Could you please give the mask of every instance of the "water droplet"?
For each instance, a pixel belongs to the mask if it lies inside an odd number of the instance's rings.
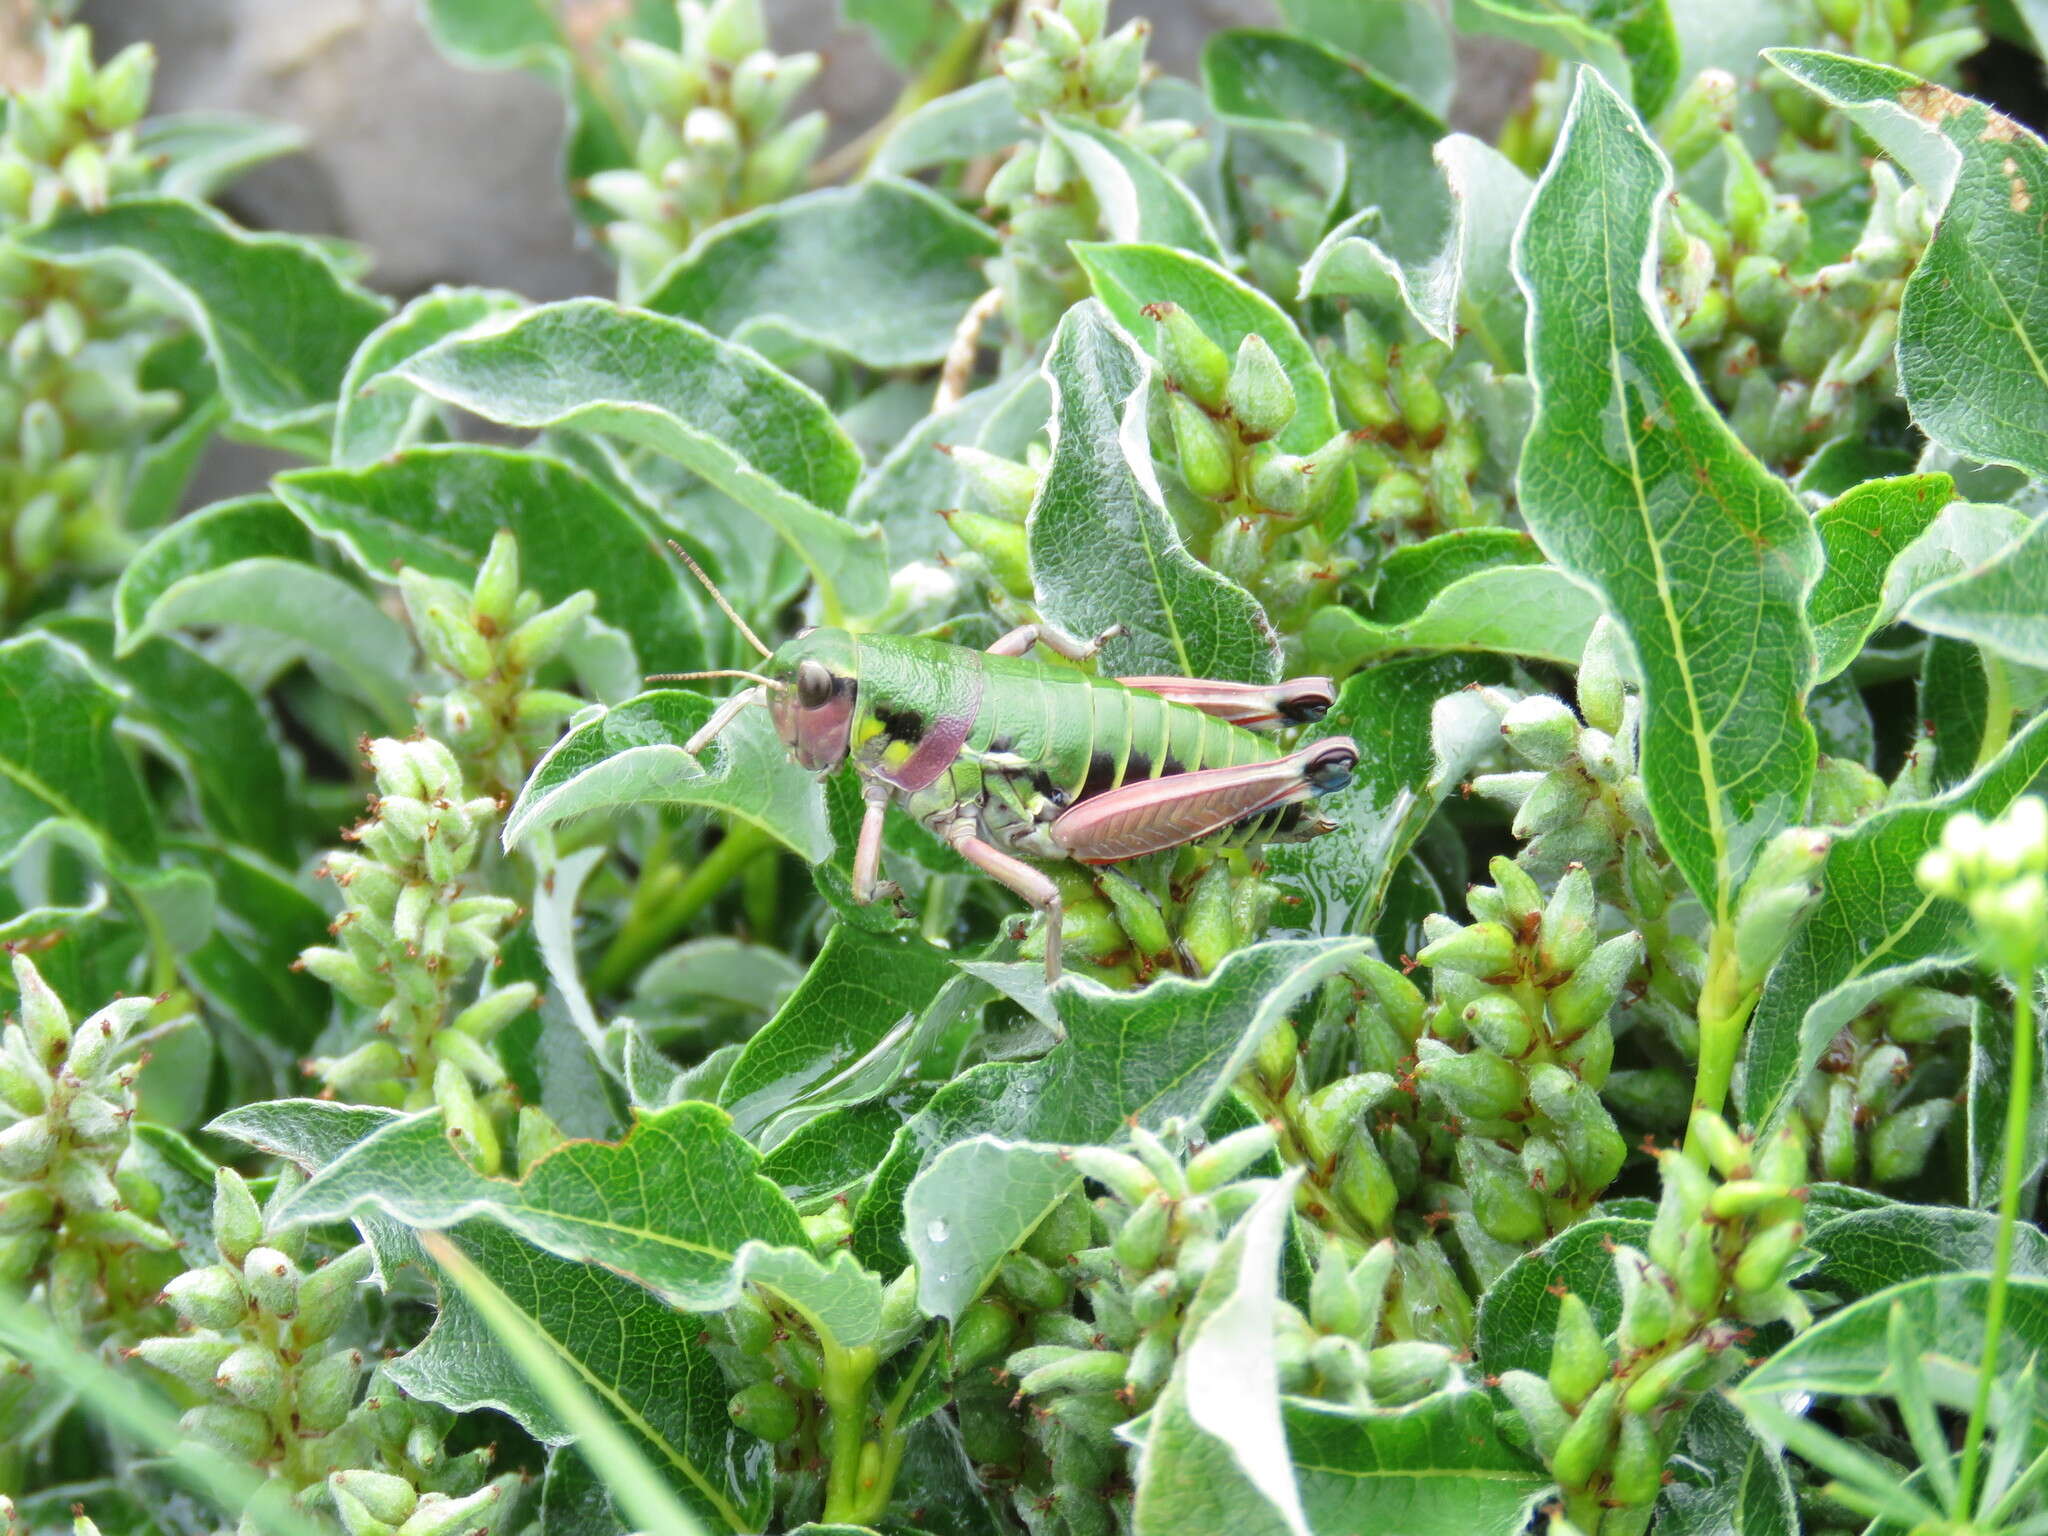
[[[949,1224],[942,1218],[933,1218],[928,1222],[926,1233],[928,1240],[935,1244],[943,1243],[947,1241],[950,1234]]]

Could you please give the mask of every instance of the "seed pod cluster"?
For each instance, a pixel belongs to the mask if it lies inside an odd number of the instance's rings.
[[[1415,1072],[1426,1098],[1455,1124],[1455,1157],[1475,1234],[1465,1234],[1468,1256],[1486,1273],[1583,1214],[1612,1181],[1626,1156],[1626,1145],[1600,1095],[1614,1058],[1613,1010],[1642,959],[1642,935],[1630,929],[1604,938],[1592,874],[1581,865],[1568,866],[1547,897],[1520,864],[1498,856],[1489,865],[1495,883],[1468,891],[1469,925],[1433,915],[1423,929],[1429,941],[1414,958],[1432,972],[1432,996],[1417,1049]],[[1487,1259],[1485,1239],[1504,1249]]]
[[[1294,383],[1269,342],[1253,331],[1228,352],[1190,312],[1170,302],[1148,304],[1165,390],[1153,424],[1155,456],[1173,467],[1189,495],[1172,499],[1185,536],[1198,557],[1258,595],[1282,633],[1296,632],[1357,564],[1333,553],[1333,543],[1351,523],[1351,508],[1342,502],[1353,458],[1369,448],[1362,432],[1340,431],[1307,453],[1290,453],[1275,441],[1295,419],[1299,404]],[[1341,518],[1342,528],[1325,533],[1325,517]]]
[[[121,1164],[130,1147],[136,1063],[122,1054],[127,1037],[155,1005],[150,997],[116,1000],[73,1027],[68,1011],[25,953],[16,952],[11,963],[20,1000],[19,1017],[0,1030],[0,1284],[27,1290],[41,1282],[51,1316],[82,1338],[111,1312],[117,1317],[141,1307],[162,1279],[155,1257],[173,1250],[173,1238],[150,1217],[158,1198],[154,1187]]]
[[[175,1381],[193,1404],[180,1419],[185,1432],[220,1454],[260,1470],[302,1508],[330,1507],[351,1536],[460,1536],[494,1527],[521,1481],[516,1474],[488,1482],[489,1450],[449,1458],[441,1447],[453,1415],[415,1402],[379,1374],[364,1401],[356,1401],[369,1368],[362,1350],[349,1341],[364,1336],[363,1287],[375,1265],[366,1244],[313,1263],[304,1229],[278,1220],[279,1208],[303,1180],[287,1167],[263,1204],[238,1172],[225,1168],[217,1173],[212,1218],[216,1262],[186,1270],[162,1294],[179,1320],[180,1332],[144,1339],[124,1352]]]
[[[314,1059],[307,1067],[329,1090],[350,1100],[419,1108],[469,1087],[489,1093],[509,1091],[505,1071],[489,1048],[495,1034],[536,1000],[533,984],[485,985],[472,1003],[458,1004],[457,989],[478,965],[495,961],[501,934],[516,914],[515,902],[491,894],[465,894],[464,883],[498,814],[495,800],[467,794],[461,770],[449,748],[429,737],[378,740],[367,747],[377,786],[371,817],[344,835],[357,849],[331,852],[322,868],[342,889],[345,910],[331,927],[338,944],[308,948],[298,963],[373,1016],[365,1040],[342,1054]],[[493,1149],[481,1162],[495,1169],[498,1160]]]
[[[1567,1514],[1584,1529],[1608,1530],[1602,1511],[1635,1512],[1646,1522],[1689,1405],[1741,1369],[1746,1326],[1782,1321],[1801,1328],[1809,1316],[1789,1282],[1802,1236],[1806,1150],[1795,1128],[1756,1143],[1704,1110],[1694,1119],[1693,1136],[1707,1154],[1705,1167],[1675,1150],[1660,1154],[1662,1195],[1644,1247],[1616,1246],[1612,1256],[1621,1302],[1617,1327],[1605,1335],[1586,1303],[1574,1293],[1562,1297],[1547,1374],[1509,1370],[1497,1382],[1565,1496]],[[1627,1515],[1616,1529],[1639,1530],[1642,1525]]]
[[[1660,296],[1675,335],[1725,409],[1738,436],[1764,460],[1794,471],[1826,440],[1863,433],[1879,412],[1899,402],[1895,346],[1903,287],[1931,237],[1933,219],[1924,194],[1883,161],[1872,165],[1870,208],[1860,237],[1845,257],[1809,266],[1810,227],[1801,196],[1780,190],[1732,131],[1724,135],[1720,214],[1682,196],[1666,211],[1660,247]]]
[[[1191,124],[1177,120],[1146,121],[1138,105],[1150,25],[1140,19],[1108,32],[1106,0],[1056,0],[1024,6],[1018,27],[1002,42],[997,59],[1022,114],[1041,122],[1052,116],[1085,119],[1116,134],[1126,144],[1180,174],[1205,152]],[[1049,132],[1019,147],[994,173],[983,193],[984,213],[1000,230],[1005,248],[986,268],[1012,327],[1027,339],[1045,337],[1070,305],[1086,295],[1088,286],[1068,243],[1097,237],[1099,210],[1085,178],[1060,139]]]
[[[779,200],[800,189],[827,130],[825,113],[814,110],[790,120],[789,109],[822,66],[816,52],[779,55],[770,50],[761,0],[679,0],[680,47],[672,50],[644,38],[627,38],[618,48],[618,68],[640,117],[631,166],[599,172],[584,184],[587,195],[614,216],[602,233],[620,263],[622,298],[645,296],[663,269],[704,229],[735,214]]]
[[[1464,359],[1443,342],[1351,310],[1343,318],[1342,340],[1325,342],[1325,361],[1336,398],[1361,438],[1350,456],[1368,496],[1365,510],[1377,539],[1390,546],[1461,528],[1501,525],[1507,520],[1511,478],[1499,468],[1512,451],[1490,453],[1486,422],[1499,415],[1505,381],[1484,362]]]
[[[1903,986],[1844,1027],[1830,1044],[1803,1087],[1797,1104],[1812,1152],[1812,1176],[1840,1183],[1898,1184],[1917,1177],[1954,1113],[1960,1069],[1953,1046],[1966,1039],[1973,1004],[1967,999],[1933,987]]]
[[[142,368],[151,351],[176,329],[171,315],[109,270],[61,267],[40,262],[0,242],[0,474],[0,601],[17,607],[41,580],[64,568],[103,571],[119,564],[130,485],[149,440],[184,407],[178,391],[145,385]],[[148,106],[156,60],[148,45],[137,43],[96,68],[87,28],[50,28],[41,39],[42,81],[6,95],[0,118],[0,237],[71,207],[99,209],[113,196],[148,189],[156,169],[137,144],[135,126]]]
[[[406,567],[399,572],[400,587],[413,628],[428,658],[454,676],[447,692],[422,698],[417,705],[421,727],[453,749],[469,786],[478,793],[507,798],[516,793],[535,761],[555,742],[561,724],[586,702],[572,693],[535,685],[535,676],[579,637],[596,605],[595,593],[583,589],[550,606],[535,590],[523,589],[516,535],[500,529],[469,587]]]

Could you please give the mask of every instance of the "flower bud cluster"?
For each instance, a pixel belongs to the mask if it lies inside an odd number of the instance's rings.
[[[1615,1178],[1627,1148],[1600,1096],[1615,1054],[1612,1013],[1642,958],[1642,936],[1631,930],[1601,939],[1599,906],[1590,872],[1570,865],[1546,899],[1526,870],[1499,856],[1489,866],[1496,884],[1471,888],[1466,899],[1475,921],[1463,927],[1440,915],[1424,922],[1429,943],[1414,958],[1432,972],[1432,996],[1417,1049],[1415,1072],[1425,1096],[1454,1121],[1457,1168],[1474,1223],[1487,1239],[1518,1248],[1538,1242],[1583,1214]]]
[[[1370,491],[1366,511],[1380,539],[1393,545],[1460,528],[1500,525],[1507,520],[1507,485],[1486,485],[1487,445],[1483,422],[1487,393],[1498,389],[1499,379],[1485,363],[1454,361],[1454,350],[1436,338],[1390,338],[1356,309],[1344,315],[1342,343],[1327,343],[1325,359],[1336,398],[1363,438],[1350,457]]]
[[[144,1306],[160,1281],[149,1256],[170,1253],[175,1243],[148,1214],[158,1198],[155,1189],[120,1165],[130,1145],[136,1063],[121,1057],[128,1035],[155,1005],[149,997],[114,1001],[73,1028],[68,1011],[25,954],[16,953],[12,961],[21,1014],[0,1031],[0,1285],[28,1290],[40,1281],[51,1316],[80,1336],[110,1313],[119,1316]]]
[[[517,538],[508,530],[499,530],[470,587],[405,568],[399,572],[400,591],[423,650],[434,663],[455,676],[450,690],[418,701],[421,727],[453,749],[468,783],[480,793],[509,798],[521,787],[532,764],[554,743],[562,723],[585,702],[576,695],[534,684],[535,675],[577,637],[596,604],[595,594],[585,589],[549,607],[537,592],[522,588]]]
[[[356,1402],[368,1368],[363,1351],[347,1341],[362,1332],[362,1290],[375,1265],[367,1244],[310,1264],[305,1229],[279,1222],[276,1212],[302,1180],[288,1167],[263,1205],[238,1172],[223,1167],[217,1174],[212,1220],[217,1262],[188,1270],[163,1289],[181,1331],[143,1340],[125,1352],[174,1380],[194,1401],[180,1421],[187,1435],[274,1478],[288,1497],[305,1509],[330,1508],[350,1536],[464,1536],[494,1528],[521,1480],[517,1473],[488,1482],[489,1450],[451,1458],[441,1448],[453,1416],[409,1399],[380,1375],[368,1398]]]
[[[1829,438],[1862,433],[1879,411],[1899,401],[1895,347],[1904,285],[1931,237],[1933,220],[1923,192],[1882,161],[1871,166],[1872,202],[1861,237],[1844,258],[1815,268],[1803,265],[1811,233],[1800,198],[1778,190],[1732,132],[1721,140],[1726,168],[1719,217],[1681,196],[1665,218],[1660,259],[1660,290],[1667,317],[1741,439],[1766,462],[1794,469]]]
[[[1907,986],[1890,995],[1838,1032],[1805,1084],[1797,1104],[1811,1150],[1814,1177],[1844,1184],[1896,1184],[1918,1177],[1956,1108],[1951,1093],[1959,1075],[1952,1046],[1966,1039],[1972,1010],[1970,1000],[1932,987]]]
[[[1021,112],[1034,119],[1080,117],[1112,131],[1137,151],[1157,159],[1176,175],[1204,153],[1191,124],[1177,120],[1145,121],[1138,104],[1150,24],[1140,19],[1107,33],[1107,0],[1035,0],[1022,12],[1019,27],[1002,43],[998,60]],[[986,215],[1001,229],[1005,249],[986,267],[992,283],[1004,296],[1004,312],[1021,336],[1036,338],[1048,334],[1068,307],[1087,294],[1087,282],[1068,246],[1071,241],[1095,238],[1100,214],[1085,178],[1059,139],[1047,133],[1022,146],[995,171],[983,193]]]
[[[0,601],[18,605],[36,583],[61,566],[100,569],[118,562],[127,494],[140,452],[184,404],[178,392],[144,385],[144,359],[174,328],[170,316],[112,273],[50,265],[0,246],[0,470]],[[155,59],[147,44],[135,44],[96,69],[88,29],[72,26],[44,33],[41,84],[7,94],[0,118],[0,235],[72,207],[96,209],[118,194],[144,189],[155,172],[150,158],[137,148],[135,126],[149,103]]]
[[[1350,511],[1334,505],[1354,458],[1373,451],[1364,431],[1340,431],[1308,454],[1287,453],[1275,441],[1297,414],[1296,388],[1269,343],[1256,333],[1246,335],[1233,356],[1208,335],[1197,319],[1171,303],[1154,303],[1145,309],[1154,322],[1165,387],[1163,421],[1154,420],[1155,453],[1174,468],[1192,497],[1183,514],[1184,531],[1198,556],[1260,597],[1277,627],[1290,634],[1333,595],[1337,583],[1357,562],[1335,557],[1321,524],[1328,513]]]
[[[630,299],[648,292],[661,272],[701,231],[735,214],[774,202],[800,189],[827,131],[826,116],[817,110],[789,120],[789,107],[820,71],[821,58],[813,51],[781,56],[769,49],[762,0],[679,0],[680,48],[671,50],[644,38],[629,38],[619,45],[619,66],[641,118],[631,166],[597,173],[584,186],[589,196],[617,217],[603,231],[620,264],[622,296]]]
[[[2031,795],[2022,797],[1990,824],[1968,811],[1954,815],[1945,823],[1939,844],[1923,856],[1916,872],[1921,886],[1934,895],[1960,902],[1967,908],[1983,960],[2017,985],[2032,986],[2034,973],[2048,955],[2048,802]]]
[[[338,944],[308,948],[298,962],[360,1008],[373,1011],[370,1038],[342,1054],[307,1063],[329,1092],[357,1101],[420,1108],[439,1100],[473,1160],[494,1171],[502,1159],[488,1113],[469,1113],[476,1091],[510,1093],[506,1072],[489,1047],[495,1034],[537,1000],[533,984],[484,985],[474,1001],[459,1006],[456,988],[479,966],[494,963],[504,928],[518,914],[515,902],[492,894],[465,894],[464,883],[497,816],[496,801],[466,794],[461,770],[448,748],[430,737],[379,739],[367,747],[377,787],[370,818],[344,834],[357,850],[330,852],[322,870],[341,887],[345,909],[331,927]]]
[[[1746,1326],[1781,1321],[1802,1328],[1810,1317],[1788,1280],[1802,1239],[1806,1153],[1799,1133],[1789,1128],[1761,1144],[1740,1135],[1704,1110],[1695,1118],[1694,1135],[1707,1152],[1707,1167],[1674,1150],[1659,1154],[1663,1192],[1644,1247],[1616,1246],[1612,1257],[1622,1304],[1614,1334],[1604,1337],[1587,1304],[1574,1293],[1562,1297],[1547,1374],[1510,1370],[1497,1382],[1564,1494],[1567,1515],[1584,1530],[1642,1530],[1661,1486],[1664,1469],[1689,1405],[1742,1368]],[[1602,1512],[1638,1512],[1640,1517],[1612,1527]]]

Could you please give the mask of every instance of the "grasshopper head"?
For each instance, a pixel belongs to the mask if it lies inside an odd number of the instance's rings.
[[[779,685],[770,691],[769,706],[774,727],[798,764],[810,772],[826,772],[838,766],[848,753],[858,687],[855,643],[845,630],[823,628],[810,630],[780,647],[765,665],[765,673]]]

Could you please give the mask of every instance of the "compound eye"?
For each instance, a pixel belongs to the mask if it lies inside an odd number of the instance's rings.
[[[820,708],[829,701],[834,692],[835,680],[829,669],[819,662],[808,660],[799,664],[795,678],[797,698],[801,707],[808,709]]]

